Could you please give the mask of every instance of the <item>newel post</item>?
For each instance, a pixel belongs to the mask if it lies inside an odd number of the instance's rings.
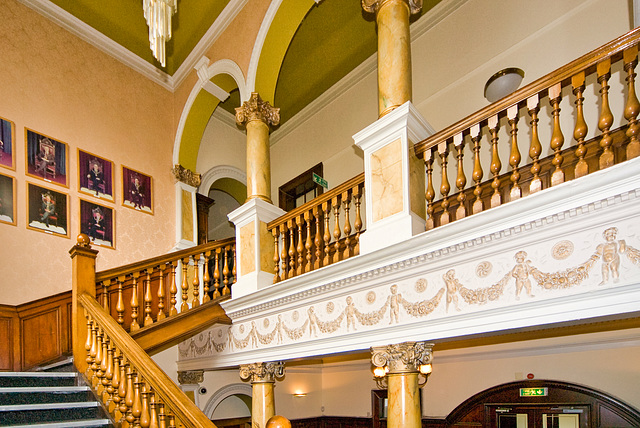
[[[85,343],[87,339],[87,322],[84,314],[84,310],[79,303],[79,297],[86,293],[95,298],[96,294],[95,277],[95,261],[98,251],[91,249],[89,237],[83,233],[77,236],[77,244],[69,251],[72,261],[72,345],[74,361],[76,368],[82,373],[87,369]]]

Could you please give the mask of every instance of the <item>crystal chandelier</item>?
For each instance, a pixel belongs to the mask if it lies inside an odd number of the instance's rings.
[[[149,30],[149,35],[150,47],[155,58],[160,62],[163,67],[165,66],[166,58],[165,43],[172,38],[172,16],[177,10],[177,0],[143,0],[143,6],[144,14]]]

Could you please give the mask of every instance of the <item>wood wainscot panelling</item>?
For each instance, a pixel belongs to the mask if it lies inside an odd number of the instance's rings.
[[[8,345],[0,347],[0,371],[18,371],[25,370],[57,360],[71,353],[71,292],[65,292],[57,295],[51,296],[17,306],[0,305],[0,343]]]

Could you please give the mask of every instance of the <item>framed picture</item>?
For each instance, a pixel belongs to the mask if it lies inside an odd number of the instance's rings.
[[[69,206],[68,195],[31,183],[27,182],[27,227],[30,229],[47,233],[59,236],[69,237]]]
[[[0,175],[0,223],[8,223],[6,224],[16,225],[16,182],[15,178],[1,174]]]
[[[152,177],[138,171],[122,166],[123,201],[123,205],[127,207],[151,214],[153,214],[153,200]]]
[[[114,230],[114,213],[113,209],[102,205],[80,199],[80,232],[88,235],[93,244],[109,248],[115,248],[115,244],[114,239],[115,235]]]
[[[0,117],[0,166],[15,170],[15,124],[8,120]]]
[[[103,199],[114,202],[114,197],[113,187],[114,181],[114,167],[113,162],[79,149],[78,152],[79,191]]]
[[[67,172],[68,158],[68,149],[67,144],[49,137],[26,128],[26,171],[27,175],[56,184],[68,187],[68,176]]]

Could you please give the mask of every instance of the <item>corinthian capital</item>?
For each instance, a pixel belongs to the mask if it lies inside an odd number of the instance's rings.
[[[194,172],[178,164],[173,167],[172,171],[176,180],[187,184],[193,187],[198,187],[201,183],[201,175]]]
[[[275,382],[275,379],[284,376],[284,362],[267,362],[265,363],[256,363],[240,365],[240,377],[244,380],[251,380],[252,383],[258,383]]]
[[[258,93],[253,92],[249,100],[244,102],[242,106],[236,109],[236,122],[240,125],[244,125],[249,122],[255,120],[259,120],[268,125],[274,126],[279,124],[280,117],[279,113],[280,109],[272,106],[266,101],[262,100]]]
[[[424,342],[403,342],[405,343],[375,347],[371,347],[372,356],[371,360],[374,366],[379,367],[388,366],[390,374],[399,373],[419,372],[419,367],[424,364],[430,364],[432,360],[432,350],[433,344]]]
[[[361,3],[364,10],[369,13],[377,13],[381,6],[388,2],[395,1],[405,2],[409,5],[411,14],[415,14],[419,12],[422,8],[423,0],[361,0]]]

